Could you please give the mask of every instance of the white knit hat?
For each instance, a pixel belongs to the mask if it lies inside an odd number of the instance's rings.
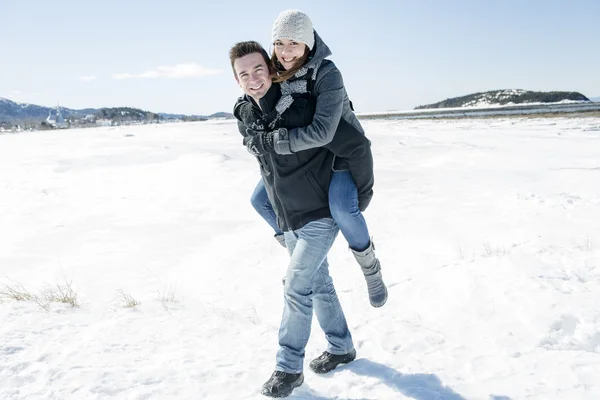
[[[274,42],[279,39],[285,39],[292,40],[306,44],[311,51],[315,42],[312,22],[306,13],[296,10],[286,10],[279,15],[273,24],[272,33],[272,41]]]

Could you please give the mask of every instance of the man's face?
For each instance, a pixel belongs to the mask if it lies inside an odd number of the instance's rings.
[[[258,53],[252,53],[235,60],[234,63],[234,68],[236,75],[236,80],[245,93],[252,97],[257,101],[263,97],[270,88],[272,83],[269,73],[269,70],[262,55]]]

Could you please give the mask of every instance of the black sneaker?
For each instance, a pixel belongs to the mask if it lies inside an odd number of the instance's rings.
[[[262,387],[261,393],[266,396],[276,398],[280,398],[289,396],[292,393],[293,389],[302,385],[304,378],[303,373],[295,374],[287,373],[280,371],[275,371],[267,382]]]
[[[334,369],[339,365],[348,363],[356,359],[356,352],[357,351],[353,350],[348,353],[340,355],[332,354],[326,351],[322,353],[322,355],[315,359],[310,362],[309,366],[312,371],[318,374],[323,374],[328,372]]]

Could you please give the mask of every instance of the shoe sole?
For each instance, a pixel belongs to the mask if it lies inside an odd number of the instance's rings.
[[[384,301],[380,304],[375,304],[371,302],[369,303],[375,308],[379,308],[386,304],[388,297],[388,292],[386,287],[385,292],[386,293]]]
[[[355,360],[356,358],[356,356],[354,356],[354,358],[347,360],[348,361],[338,363],[334,368],[327,370],[321,370],[313,369],[313,367],[309,365],[309,367],[314,373],[319,374],[319,375],[328,373],[336,369],[338,366],[347,364]]]
[[[274,398],[283,398],[287,397],[291,395],[294,389],[302,385],[304,381],[304,375],[302,375],[297,381],[292,384],[292,388],[289,392],[281,393],[277,395],[273,395],[262,392],[260,393],[267,397]]]

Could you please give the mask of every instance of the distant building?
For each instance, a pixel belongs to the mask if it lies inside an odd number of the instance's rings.
[[[96,122],[97,125],[100,126],[112,126],[113,124],[112,120],[108,119],[97,119]]]
[[[49,114],[46,120],[47,123],[51,126],[58,129],[63,129],[68,128],[68,124],[65,121],[61,111],[60,107],[57,105],[55,109],[50,109]]]

